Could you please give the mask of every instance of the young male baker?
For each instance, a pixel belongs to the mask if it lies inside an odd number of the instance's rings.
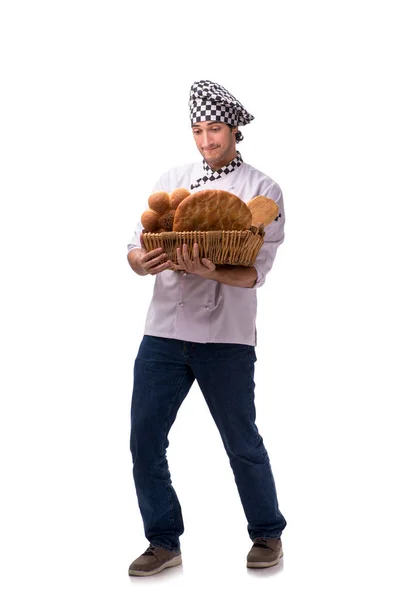
[[[170,191],[181,187],[196,191],[200,189],[219,189],[228,191],[246,202],[258,195],[266,196],[278,202],[279,216],[266,229],[265,240],[253,267],[216,266],[207,259],[199,260],[196,251],[191,261],[185,245],[178,252],[178,265],[160,262],[166,258],[161,249],[147,252],[141,243],[141,223],[128,247],[128,262],[137,275],[155,275],[155,283],[143,337],[135,363],[131,415],[131,448],[135,486],[146,537],[150,543],[149,548],[130,565],[128,574],[139,576],[152,575],[182,562],[179,539],[184,530],[180,504],[172,484],[166,456],[169,432],[181,404],[196,379],[218,429],[228,456],[248,524],[247,529],[253,545],[247,556],[247,567],[261,568],[276,565],[282,556],[281,534],[287,523],[279,509],[274,480],[267,452],[255,423],[254,374],[256,335],[256,294],[273,264],[277,249],[284,239],[284,209],[281,189],[271,178],[244,162],[235,144],[244,138],[237,128],[249,123],[254,117],[222,86],[206,79],[192,84],[189,103],[192,131],[196,145],[203,158],[202,162],[171,169],[158,180],[153,191]]]

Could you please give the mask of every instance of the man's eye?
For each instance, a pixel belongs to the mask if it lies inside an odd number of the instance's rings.
[[[219,127],[215,127],[211,129],[213,130],[212,131],[216,132],[220,131],[220,128]]]

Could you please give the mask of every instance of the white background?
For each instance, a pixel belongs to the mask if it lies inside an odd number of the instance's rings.
[[[399,112],[398,67],[399,41],[394,2],[319,1],[213,2],[43,1],[7,1],[0,6],[1,107],[1,411],[1,580],[3,598],[190,598],[195,594],[212,597],[253,597],[325,599],[367,597],[398,598],[399,520],[398,472],[399,268]],[[281,509],[289,523],[283,537],[285,556],[279,567],[259,572],[247,572],[244,559],[251,545],[233,477],[218,434],[197,387],[188,396],[171,431],[168,455],[174,485],[182,504],[186,530],[181,539],[184,565],[151,578],[128,578],[127,565],[147,548],[133,485],[129,449],[129,415],[133,365],[154,280],[133,275],[125,259],[125,249],[155,181],[167,168],[200,159],[191,137],[187,104],[191,82],[202,78],[217,81],[239,98],[256,119],[244,129],[240,149],[245,161],[270,175],[283,189],[287,218],[286,237],[265,286],[259,291],[257,387],[257,423],[271,458]]]

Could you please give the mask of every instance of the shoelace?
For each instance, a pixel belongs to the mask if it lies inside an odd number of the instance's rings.
[[[264,538],[256,538],[254,541],[254,546],[257,547],[268,547],[268,540]]]
[[[149,555],[154,554],[153,549],[154,551],[155,546],[150,544],[148,548],[143,554],[144,555]]]

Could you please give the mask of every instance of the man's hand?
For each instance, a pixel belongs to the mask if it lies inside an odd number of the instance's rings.
[[[149,252],[145,248],[143,242],[143,234],[141,234],[140,239],[141,245],[141,249],[131,251],[128,255],[128,260],[131,267],[138,275],[156,275],[169,268],[173,265],[170,261],[165,261],[167,255],[163,252],[162,248],[158,248]]]
[[[189,273],[195,274],[201,277],[207,278],[216,268],[216,265],[206,258],[199,260],[199,251],[198,244],[194,242],[193,249],[193,260],[190,259],[186,243],[184,244],[182,250],[177,247],[177,258],[178,264],[176,265],[172,264],[172,267],[179,270],[184,270]]]
[[[213,280],[217,282],[236,287],[251,288],[255,285],[258,275],[255,267],[247,267],[231,265],[219,265],[217,270],[217,266],[208,259],[204,258],[200,261],[198,245],[196,242],[193,246],[193,260],[190,259],[186,244],[184,244],[182,250],[178,247],[177,252],[177,258],[178,264],[170,263],[171,267],[176,270],[183,270],[189,273],[195,274],[203,278]]]

